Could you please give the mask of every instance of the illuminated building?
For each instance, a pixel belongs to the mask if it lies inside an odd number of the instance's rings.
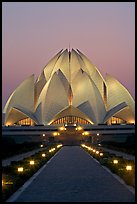
[[[31,125],[38,124],[49,125],[70,124],[74,123],[79,124],[100,124],[105,123],[109,124],[114,123],[135,123],[135,104],[134,100],[126,88],[121,83],[111,76],[107,74],[105,79],[101,74],[95,65],[82,53],[78,50],[71,50],[65,49],[57,53],[48,63],[43,69],[36,81],[34,81],[34,75],[30,76],[21,83],[14,91],[9,98],[6,104],[3,112],[5,113],[5,125]]]

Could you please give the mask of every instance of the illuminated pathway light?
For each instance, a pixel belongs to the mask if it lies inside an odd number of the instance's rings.
[[[58,147],[57,148],[61,147],[63,145],[61,144],[56,146]]]
[[[18,167],[18,172],[23,172],[23,167]]]
[[[81,144],[82,147],[85,147],[85,144]]]
[[[48,151],[50,152],[55,151],[55,148],[53,148]]]
[[[81,126],[79,126],[75,129],[79,131],[83,129]]]
[[[81,134],[86,136],[89,135],[89,132],[85,131],[87,132],[84,132]]]
[[[31,160],[30,163],[30,165],[34,165],[34,160]]]
[[[54,132],[53,135],[54,136],[60,135],[60,133],[56,132]]]
[[[118,163],[118,160],[113,160],[113,163],[116,164]]]
[[[91,150],[91,148],[89,147],[86,148],[89,150]]]
[[[132,170],[132,166],[128,165],[127,164],[126,169],[127,171],[131,171]]]
[[[64,131],[62,130],[66,130],[66,128],[62,126],[62,127],[59,128],[59,130]]]

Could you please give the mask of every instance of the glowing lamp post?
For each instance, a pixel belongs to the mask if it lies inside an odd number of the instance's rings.
[[[86,137],[88,134],[89,136],[89,132],[85,132]]]
[[[58,147],[57,148],[61,147],[63,145],[61,144],[56,146]]]
[[[55,132],[54,131],[53,136],[57,136],[61,134],[57,132]]]
[[[89,135],[89,132],[85,131],[87,132],[83,132],[82,135],[87,136]]]
[[[132,166],[128,165],[127,164],[126,169],[127,171],[131,171],[132,170]]]
[[[85,144],[81,144],[82,147],[85,147]]]
[[[23,167],[18,167],[18,172],[23,172]]]
[[[53,148],[48,151],[51,152],[52,152],[56,150],[57,149]]]
[[[58,128],[62,131],[66,130],[66,128],[62,126],[63,127]]]
[[[83,127],[79,126],[75,129],[79,131],[83,129],[81,128]]]
[[[88,150],[92,150],[92,148],[90,147],[88,147]]]
[[[103,156],[103,153],[100,153],[100,156]]]
[[[116,164],[118,163],[118,160],[113,160],[113,163]]]
[[[45,157],[47,155],[44,153],[43,152],[42,157]]]
[[[35,161],[34,163],[34,160],[31,160],[30,163],[30,165],[34,165]]]

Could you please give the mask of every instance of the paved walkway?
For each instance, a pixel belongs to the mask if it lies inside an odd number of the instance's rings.
[[[104,151],[108,151],[108,152],[116,154],[118,156],[123,156],[123,158],[131,160],[134,160],[135,162],[135,156],[128,154],[127,154],[123,152],[121,152],[114,150],[102,147],[98,147],[100,148],[104,150]]]
[[[16,197],[16,200],[12,201],[8,200],[8,202],[134,202],[135,198],[134,194],[130,191],[122,184],[117,180],[98,163],[87,153],[80,147],[76,146],[65,146],[47,163],[41,172],[37,175],[35,179],[30,182],[27,188],[25,188],[23,192],[17,197],[15,195],[11,197]]]
[[[46,148],[40,148],[38,149],[37,149],[24,153],[10,157],[6,159],[2,160],[2,166],[6,166],[10,165],[11,161],[18,161],[30,156],[36,153],[37,152],[38,152]]]

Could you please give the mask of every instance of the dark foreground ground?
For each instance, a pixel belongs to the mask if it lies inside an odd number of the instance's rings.
[[[131,192],[122,184],[117,180],[89,155],[80,147],[76,146],[65,146],[57,153],[45,167],[41,172],[25,189],[19,196],[13,196],[17,199],[8,200],[8,202],[135,202],[135,195]]]

